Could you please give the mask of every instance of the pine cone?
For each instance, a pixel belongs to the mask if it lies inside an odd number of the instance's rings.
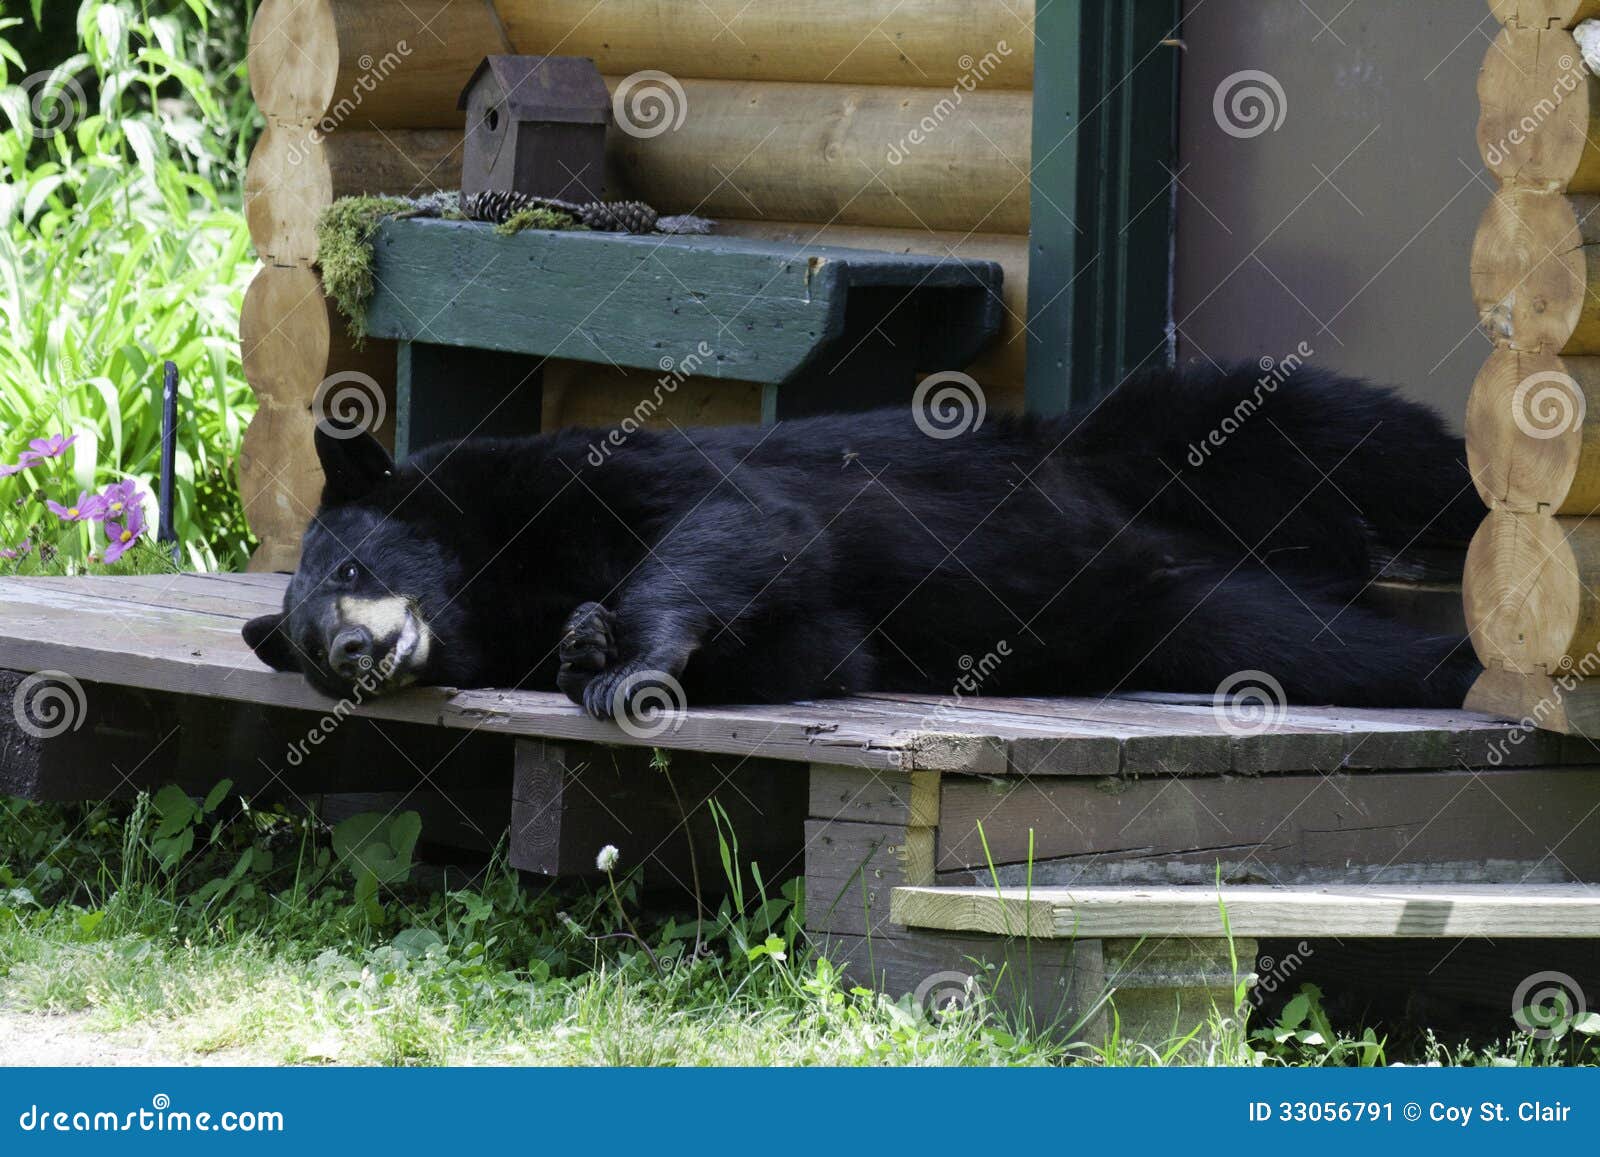
[[[649,205],[636,201],[620,201],[616,202],[592,202],[578,208],[578,217],[583,224],[594,230],[641,234],[653,232],[659,216]]]
[[[462,207],[462,213],[469,219],[497,224],[502,224],[518,212],[537,204],[536,199],[520,192],[501,190],[487,190],[465,198]]]

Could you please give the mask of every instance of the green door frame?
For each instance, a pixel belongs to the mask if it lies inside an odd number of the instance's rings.
[[[1051,0],[1036,11],[1026,403],[1030,412],[1051,413],[1100,397],[1139,368],[1172,363],[1171,276],[1176,198],[1179,50],[1175,44],[1182,17],[1182,0]]]

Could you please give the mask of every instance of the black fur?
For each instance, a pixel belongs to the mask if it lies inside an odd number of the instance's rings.
[[[1378,388],[1301,369],[1278,385],[1244,370],[1227,374],[1155,374],[1127,383],[1094,408],[1050,419],[991,415],[979,429],[944,441],[921,432],[909,408],[787,422],[776,426],[634,432],[623,439],[581,429],[526,439],[485,438],[429,448],[396,469],[370,439],[318,438],[329,483],[281,616],[252,622],[245,635],[268,663],[304,673],[335,694],[350,690],[327,666],[337,593],[402,594],[431,629],[436,645],[407,682],[560,689],[601,717],[613,713],[619,690],[644,677],[671,676],[694,702],[786,701],[876,689],[947,694],[978,663],[982,694],[1051,695],[1142,689],[1209,693],[1241,670],[1267,671],[1295,702],[1355,705],[1458,705],[1477,669],[1467,646],[1384,619],[1360,603],[1375,557],[1421,538],[1466,540],[1480,516],[1461,448],[1432,412]]]

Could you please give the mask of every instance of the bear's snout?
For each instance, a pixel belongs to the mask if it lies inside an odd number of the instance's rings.
[[[337,674],[354,680],[373,667],[375,646],[373,637],[365,627],[358,625],[347,625],[337,632],[328,650],[330,665]]]

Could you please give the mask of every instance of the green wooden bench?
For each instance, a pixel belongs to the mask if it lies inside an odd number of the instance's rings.
[[[367,313],[370,334],[399,341],[397,450],[401,455],[432,442],[479,433],[534,433],[540,426],[542,359],[573,359],[643,370],[641,397],[672,372],[764,385],[764,421],[908,402],[918,374],[962,369],[992,339],[1002,322],[1001,267],[991,262],[745,239],[528,230],[508,237],[481,223],[415,219],[386,222],[375,239],[375,291]]]

